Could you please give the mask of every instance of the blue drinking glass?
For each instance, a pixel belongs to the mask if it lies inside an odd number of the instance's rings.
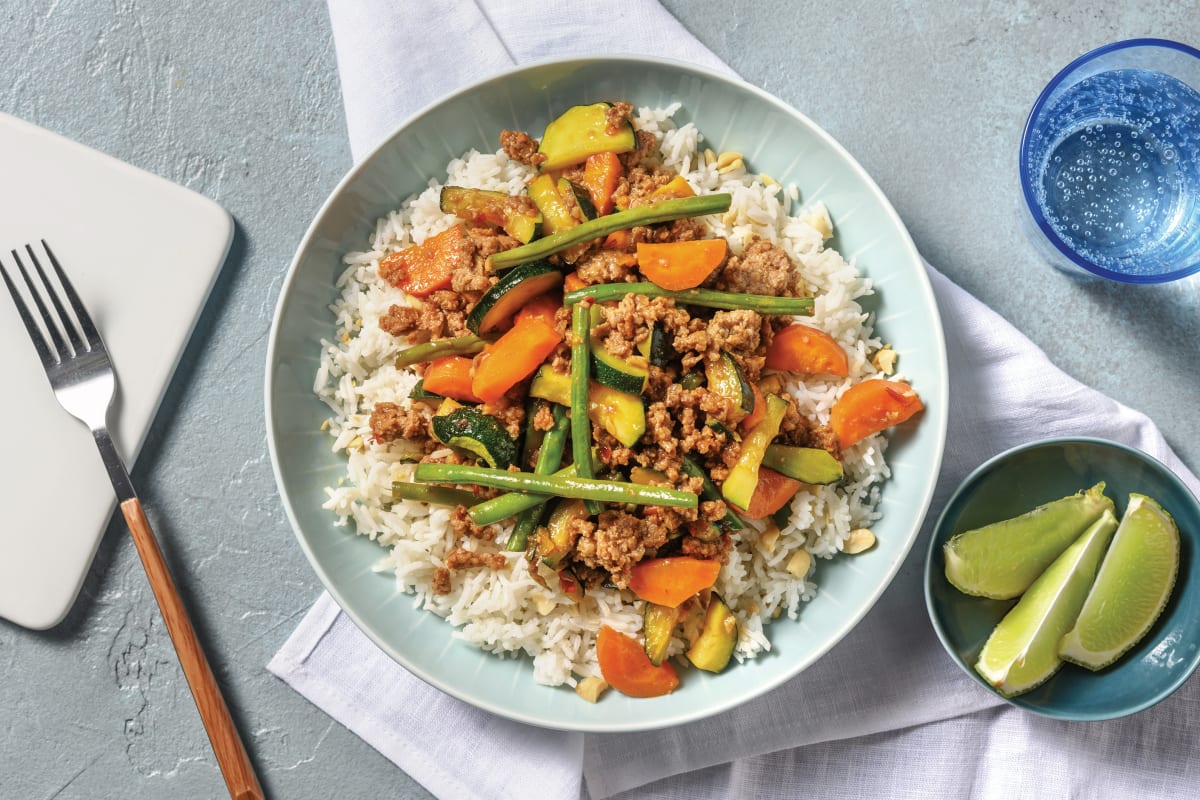
[[[1163,39],[1133,39],[1103,46],[1076,59],[1050,81],[1031,110],[1020,146],[1020,180],[1032,223],[1031,237],[1054,266],[1076,275],[1097,276],[1127,283],[1160,283],[1200,272],[1200,50]]]

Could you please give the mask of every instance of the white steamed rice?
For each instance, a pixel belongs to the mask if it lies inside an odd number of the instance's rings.
[[[537,682],[556,686],[599,674],[594,651],[595,636],[603,624],[633,635],[641,629],[640,604],[612,589],[589,590],[581,604],[539,584],[529,574],[523,554],[503,551],[510,525],[501,530],[495,542],[457,541],[449,525],[449,508],[409,501],[391,502],[391,482],[411,479],[417,453],[409,442],[374,445],[369,426],[370,412],[377,402],[404,402],[418,376],[392,364],[405,342],[381,330],[376,322],[392,304],[411,303],[402,292],[379,279],[376,268],[383,255],[423,241],[457,219],[439,210],[440,183],[431,181],[429,187],[377,222],[367,250],[348,254],[336,286],[341,296],[330,307],[336,318],[337,338],[324,342],[314,389],[333,411],[328,423],[334,450],[347,455],[347,473],[337,487],[328,487],[324,507],[387,550],[376,570],[394,572],[401,589],[414,595],[414,604],[443,617],[456,628],[455,635],[497,654],[529,653]],[[826,424],[832,404],[849,385],[879,375],[868,356],[881,346],[857,299],[872,293],[871,284],[834,250],[822,247],[832,228],[826,210],[819,202],[790,217],[787,210],[799,201],[797,190],[739,169],[722,175],[703,158],[702,137],[692,123],[677,127],[671,119],[679,104],[663,109],[639,109],[634,125],[660,135],[663,163],[683,175],[697,193],[728,192],[734,197],[729,212],[709,219],[714,235],[726,237],[733,252],[739,254],[755,235],[779,244],[800,266],[808,285],[816,291],[815,314],[804,321],[834,336],[850,354],[848,379],[794,378],[787,383],[804,416]],[[750,521],[722,570],[716,588],[738,616],[740,636],[735,656],[739,661],[771,648],[763,621],[784,614],[793,619],[817,590],[811,571],[806,579],[795,578],[785,567],[800,548],[819,559],[838,555],[849,532],[875,522],[880,483],[890,475],[883,456],[887,439],[877,434],[842,452],[847,480],[835,486],[804,486],[793,501],[791,523],[770,546],[758,538],[764,523]],[[533,171],[500,153],[471,152],[447,165],[447,183],[519,194]],[[504,553],[509,563],[504,570],[475,569],[455,572],[451,594],[441,596],[431,591],[434,572],[454,547]],[[670,654],[681,652],[685,643],[675,640]]]

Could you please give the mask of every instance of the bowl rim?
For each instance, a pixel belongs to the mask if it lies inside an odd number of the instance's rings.
[[[986,460],[967,475],[947,500],[932,529],[925,557],[924,578],[925,605],[932,626],[947,655],[960,669],[994,696],[1017,708],[1048,718],[1072,722],[1085,722],[1117,719],[1141,712],[1163,701],[1181,687],[1200,666],[1200,650],[1192,659],[1192,663],[1167,686],[1145,700],[1114,713],[1090,713],[1056,710],[1023,701],[1021,696],[1007,697],[995,690],[962,659],[958,657],[942,624],[941,615],[935,610],[932,591],[934,556],[941,544],[938,540],[950,512],[964,492],[1002,462],[1027,451],[1067,445],[1089,445],[1123,451],[1153,466],[1187,496],[1200,514],[1200,501],[1183,480],[1159,459],[1133,446],[1105,438],[1088,436],[1061,436],[1037,440],[1014,446]]]
[[[1057,72],[1037,97],[1026,119],[1018,151],[1020,184],[1026,208],[1037,228],[1056,250],[1079,268],[1095,276],[1126,284],[1157,284],[1175,281],[1200,272],[1200,261],[1191,266],[1151,275],[1134,275],[1116,272],[1101,266],[1080,255],[1061,238],[1049,223],[1036,200],[1027,157],[1032,145],[1034,125],[1050,96],[1076,69],[1095,59],[1113,52],[1139,47],[1160,48],[1180,52],[1200,60],[1200,51],[1186,44],[1162,38],[1135,38],[1110,43],[1090,50],[1077,57]]]
[[[904,222],[878,184],[859,163],[834,137],[799,110],[735,75],[676,59],[632,54],[585,54],[526,62],[486,76],[429,103],[409,116],[347,171],[316,212],[288,266],[273,312],[268,337],[263,391],[268,449],[277,491],[293,533],[314,572],[339,607],[376,646],[407,671],[438,690],[489,713],[542,728],[587,732],[609,733],[654,730],[707,718],[749,702],[803,672],[842,640],[873,609],[910,554],[928,514],[943,461],[947,433],[949,381],[945,337],[938,306],[924,262]],[[928,319],[935,335],[935,351],[928,356],[942,379],[931,391],[932,404],[943,410],[935,418],[940,421],[934,436],[934,460],[932,474],[921,492],[920,513],[912,520],[907,541],[877,584],[867,593],[859,612],[843,619],[834,636],[804,659],[797,659],[794,667],[744,690],[694,709],[640,721],[571,723],[550,721],[473,696],[413,662],[378,633],[343,596],[306,541],[299,518],[284,485],[283,468],[276,445],[277,425],[272,408],[275,386],[274,378],[282,314],[294,291],[299,266],[326,217],[347,186],[361,176],[382,150],[389,148],[419,120],[443,105],[450,104],[490,83],[511,80],[520,74],[550,67],[602,65],[621,62],[679,71],[733,86],[799,121],[853,171],[899,233],[902,247],[916,270],[917,287],[933,312]]]

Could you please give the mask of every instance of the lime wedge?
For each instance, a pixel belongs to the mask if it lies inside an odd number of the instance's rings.
[[[1040,574],[1106,510],[1114,511],[1113,502],[1103,494],[1105,484],[1101,482],[1087,490],[1040,506],[1022,515],[958,534],[943,545],[946,579],[963,593],[997,599],[1015,598],[1030,587]]]
[[[1173,589],[1179,568],[1180,540],[1178,529],[1172,517],[1153,499],[1139,494],[1131,494],[1127,509],[1073,629],[1062,638],[1059,648],[1061,658],[1094,670],[1102,669],[1115,661],[1142,639],[1163,611]]]
[[[1074,623],[1087,597],[1098,568],[1118,523],[1111,511],[1105,510],[1099,518],[1047,568],[997,626],[985,644],[975,669],[1004,696],[1012,696],[1031,690],[1052,676],[1063,663],[1058,655],[1058,643]]]

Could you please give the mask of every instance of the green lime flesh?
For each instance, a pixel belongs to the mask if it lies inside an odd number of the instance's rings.
[[[1013,696],[1034,689],[1055,674],[1062,664],[1058,654],[1058,645],[1064,633],[1072,627],[1087,596],[1105,552],[1118,526],[1117,518],[1107,510],[1047,568],[997,626],[985,644],[974,668],[1004,696]]]
[[[1141,640],[1161,614],[1169,599],[1177,578],[1180,556],[1180,536],[1174,520],[1156,501],[1144,495],[1131,494],[1126,511],[1075,625],[1061,640],[1059,650],[1060,658],[1094,670],[1103,669],[1117,660]]]
[[[1019,596],[1029,588],[1040,574],[1106,510],[1114,511],[1113,502],[1103,494],[1105,484],[1101,482],[1085,491],[1044,504],[1022,515],[957,534],[943,546],[946,579],[963,593],[997,599],[1007,599]]]

